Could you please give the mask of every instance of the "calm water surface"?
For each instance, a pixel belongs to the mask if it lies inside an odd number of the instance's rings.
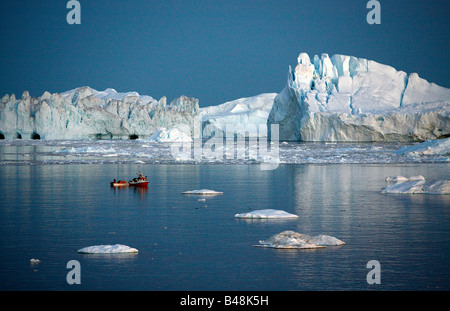
[[[385,177],[396,175],[410,176],[422,174],[428,179],[449,179],[449,164],[382,164],[281,165],[274,171],[261,171],[258,165],[141,165],[141,171],[151,179],[148,191],[131,188],[112,189],[108,182],[114,178],[130,179],[137,173],[137,166],[129,164],[11,165],[0,165],[0,290],[450,290],[449,252],[450,248],[450,195],[389,195],[380,193]],[[327,234],[345,241],[346,245],[314,250],[279,250],[254,247],[258,242],[284,230],[292,230],[310,235]],[[265,208],[281,209],[299,215],[299,219],[280,221],[247,221],[234,219],[236,213]],[[86,246],[118,243],[137,248],[140,253],[132,255],[81,255],[76,250]],[[81,285],[67,285],[67,262],[74,259],[81,263]],[[381,263],[381,285],[367,285],[367,262],[374,259]],[[200,201],[198,197],[181,195],[184,191],[204,188],[223,191],[223,195]],[[42,260],[38,265],[30,265],[31,257]]]

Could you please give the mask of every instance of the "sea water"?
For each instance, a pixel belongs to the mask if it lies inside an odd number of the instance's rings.
[[[261,170],[259,166],[251,163],[219,164],[141,163],[105,162],[100,155],[71,157],[62,160],[44,145],[29,145],[23,143],[19,146],[5,144],[0,149],[0,290],[295,290],[450,290],[449,252],[450,246],[450,195],[398,195],[382,194],[381,189],[386,186],[385,176],[411,176],[422,175],[429,180],[449,179],[449,163],[371,163],[367,161],[349,164],[281,164],[274,170]],[[327,234],[344,241],[345,245],[313,250],[287,250],[255,247],[259,242],[285,230],[290,230],[310,235]],[[246,220],[233,218],[235,214],[258,209],[278,209],[299,215],[297,219],[275,220]],[[123,244],[140,250],[138,254],[80,254],[76,251],[90,245]],[[139,169],[150,179],[149,189],[111,187],[109,182],[115,178],[128,180],[136,176]],[[81,284],[68,285],[66,277],[70,270],[66,266],[71,259],[80,262]],[[370,260],[377,260],[381,267],[381,284],[367,284],[367,274],[371,271],[366,266]],[[205,188],[223,192],[220,196],[204,197],[182,195],[186,191]],[[31,258],[40,259],[40,263],[30,263]]]

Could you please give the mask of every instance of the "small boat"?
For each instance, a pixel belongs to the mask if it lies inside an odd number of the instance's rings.
[[[115,180],[112,182],[110,182],[111,186],[116,187],[127,186],[130,184],[127,181],[123,180],[115,181]]]
[[[147,179],[147,177],[142,175],[140,171],[138,174],[138,177],[134,178],[128,182],[130,186],[143,187],[148,187],[149,182]]]

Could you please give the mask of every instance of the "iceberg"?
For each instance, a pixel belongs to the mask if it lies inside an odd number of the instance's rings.
[[[49,140],[148,139],[159,131],[155,139],[164,140],[163,136],[170,133],[161,132],[160,127],[170,131],[175,129],[193,138],[200,137],[198,130],[202,130],[203,137],[222,137],[226,132],[240,136],[259,137],[270,136],[271,124],[279,124],[279,139],[283,141],[406,142],[422,141],[439,138],[447,138],[450,134],[450,90],[420,78],[417,73],[408,74],[372,60],[337,54],[331,57],[327,54],[316,55],[311,59],[307,53],[300,53],[295,69],[289,67],[287,84],[280,93],[266,93],[234,100],[215,106],[200,108],[198,99],[182,96],[167,104],[167,97],[157,100],[148,95],[141,95],[136,92],[119,92],[111,88],[99,91],[87,86],[76,88],[59,94],[46,92],[39,97],[31,97],[27,90],[19,97],[7,94],[0,100],[0,139],[38,139]],[[196,129],[197,120],[201,125],[201,129]]]
[[[287,86],[275,97],[273,106],[268,118],[268,124],[279,124],[280,140],[307,141],[363,141],[410,142],[445,137],[450,134],[450,90],[428,82],[414,73],[409,75],[390,66],[366,59],[343,55],[335,55],[330,58],[328,54],[316,55],[312,61],[306,53],[301,53],[298,59],[298,63],[294,70],[289,66]]]
[[[310,236],[305,234],[301,234],[293,231],[288,230],[274,235],[266,240],[259,241],[260,244],[255,246],[272,248],[293,249],[307,249],[324,248],[327,246],[338,246],[346,243],[334,237],[326,235]]]
[[[194,124],[198,121],[203,129],[203,137],[215,136],[219,137],[227,130],[238,135],[258,136],[262,137],[267,136],[267,121],[276,93],[267,93],[231,101],[215,106],[200,108],[198,99],[182,96],[175,99],[167,106],[167,97],[163,97],[158,101],[147,95],[141,95],[136,92],[118,92],[110,87],[101,92],[86,86],[59,93],[51,94],[47,91],[40,97],[32,98],[26,90],[19,100],[14,94],[4,96],[0,103],[0,138],[13,139],[74,140],[101,140],[148,139],[160,142],[181,142],[190,141],[191,137],[199,137],[199,133],[194,133]]]
[[[381,193],[396,194],[450,194],[450,180],[442,180],[431,182],[427,182],[423,176],[419,175],[420,176],[416,176],[408,178],[401,176],[387,177],[386,180],[388,183],[393,182],[397,183],[390,185],[382,190]]]
[[[208,137],[212,136],[219,137],[223,136],[226,132],[242,136],[248,135],[250,137],[267,137],[267,120],[277,93],[265,93],[247,98],[242,98],[221,104],[220,105],[201,108],[199,114],[202,119],[202,133],[203,137]]]
[[[224,193],[218,191],[206,189],[202,189],[198,190],[195,190],[182,192],[182,194],[191,195],[205,195],[203,196],[210,195],[221,195]]]
[[[182,130],[191,129],[195,116],[199,113],[198,99],[182,96],[175,99],[168,106],[166,96],[157,101],[148,95],[140,95],[136,92],[127,92],[121,93],[111,89],[99,91],[89,87],[81,87],[59,94],[46,92],[40,97],[32,98],[26,90],[20,99],[16,99],[15,95],[5,95],[0,101],[0,137],[6,139],[82,140],[91,139],[126,139],[147,138],[156,132],[159,127]]]
[[[269,209],[266,209],[262,210],[257,210],[250,212],[245,213],[235,214],[234,218],[255,219],[279,219],[294,218],[298,218],[298,215],[288,213],[282,210]]]
[[[114,244],[116,245],[96,245],[87,247],[80,249],[77,251],[78,253],[89,254],[108,254],[127,253],[137,253],[138,251],[137,249],[129,247],[129,246],[118,244]]]

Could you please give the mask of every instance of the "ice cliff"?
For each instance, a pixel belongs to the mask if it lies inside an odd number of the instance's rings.
[[[166,96],[157,101],[150,96],[142,96],[135,92],[120,93],[112,89],[98,91],[88,87],[81,87],[59,94],[46,92],[40,97],[32,98],[26,90],[20,99],[16,99],[15,95],[5,95],[0,101],[0,134],[2,138],[11,139],[21,138],[26,139],[38,138],[43,139],[114,139],[145,138],[149,137],[156,132],[158,128],[179,128],[185,130],[191,127],[194,117],[199,111],[198,100],[184,96],[173,100],[168,106]]]
[[[330,58],[327,54],[315,55],[312,61],[307,53],[301,53],[298,58],[298,63],[294,70],[289,66],[287,85],[276,98],[268,118],[268,124],[279,124],[280,140],[327,141],[420,141],[448,136],[450,132],[450,90],[428,82],[414,73],[408,75],[404,72],[371,60],[343,55],[335,55]]]
[[[197,99],[184,96],[175,99],[168,106],[166,96],[159,100],[133,92],[121,93],[109,88],[101,92],[85,86],[59,94],[46,92],[40,97],[32,98],[26,90],[19,100],[14,94],[4,96],[0,103],[0,138],[13,139],[21,138],[28,139],[113,139],[148,138],[163,128],[167,133],[159,132],[169,138],[168,132],[174,129],[188,136],[198,137],[201,129],[203,137],[220,136],[227,132],[239,135],[266,136],[271,124],[279,124],[279,140],[310,141],[378,141],[397,142],[420,141],[450,136],[450,90],[428,82],[415,73],[409,74],[371,60],[343,55],[335,55],[330,58],[326,53],[311,59],[305,52],[298,56],[298,63],[294,70],[289,66],[287,86],[279,94],[269,93],[235,100],[216,106],[201,108]],[[201,128],[196,129],[195,124],[201,123]]]

